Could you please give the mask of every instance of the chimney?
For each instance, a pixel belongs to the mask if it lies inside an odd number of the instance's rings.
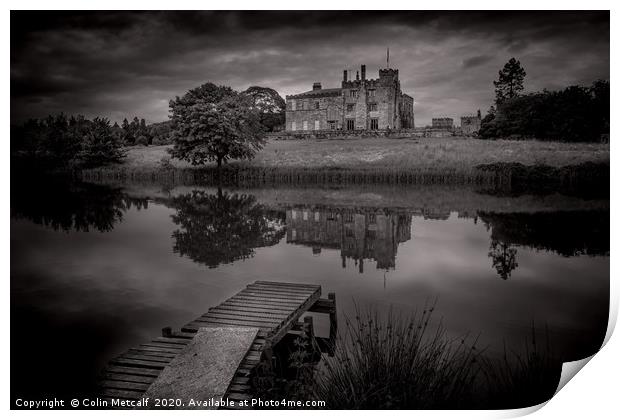
[[[348,78],[347,70],[344,70],[343,73],[343,81],[346,82],[347,82]]]
[[[314,82],[313,85],[313,90],[312,88],[313,92],[315,90],[321,90],[322,88],[321,82]]]
[[[366,79],[366,65],[361,65],[361,78],[364,82]]]
[[[359,75],[359,71],[357,71],[356,74],[356,80],[359,81],[360,80]]]

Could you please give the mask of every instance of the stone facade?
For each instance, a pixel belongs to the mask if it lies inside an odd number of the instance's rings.
[[[398,69],[379,69],[379,79],[366,79],[366,66],[361,65],[361,76],[357,72],[355,80],[348,80],[348,71],[344,70],[341,88],[322,89],[321,83],[314,83],[313,90],[295,95],[286,96],[286,132],[307,131],[338,130],[345,131],[368,130],[394,130],[414,128],[413,97],[402,93],[398,76]]]
[[[432,129],[449,130],[453,130],[454,128],[454,122],[452,118],[446,117],[442,117],[438,118],[432,118]]]
[[[450,137],[456,134],[456,130],[447,130],[427,128],[423,128],[392,130],[339,130],[297,131],[284,131],[269,133],[265,136],[271,141],[277,141],[312,140],[316,139],[327,140],[353,140],[361,138],[388,138],[411,139],[427,138]]]
[[[481,123],[481,113],[479,109],[476,115],[461,116],[461,130],[462,134],[467,135],[472,135],[477,134],[480,129]]]

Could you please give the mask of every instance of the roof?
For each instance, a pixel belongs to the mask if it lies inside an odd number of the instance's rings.
[[[330,88],[326,89],[320,89],[312,90],[298,94],[292,95],[288,95],[287,98],[313,97],[330,96],[337,96],[341,94],[343,88]]]

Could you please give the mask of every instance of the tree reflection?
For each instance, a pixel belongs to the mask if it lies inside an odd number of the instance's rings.
[[[518,266],[516,259],[516,246],[554,252],[561,256],[570,257],[583,255],[596,256],[609,255],[609,211],[604,209],[598,210],[560,211],[552,211],[532,213],[507,213],[479,212],[478,215],[486,227],[491,230],[491,242],[488,255],[492,260],[492,265],[503,280],[507,279]]]
[[[492,265],[503,280],[507,280],[511,275],[512,271],[518,267],[518,264],[516,260],[517,249],[509,244],[496,240],[492,240],[488,255],[492,260]]]
[[[538,250],[553,251],[560,255],[568,257],[583,255],[597,256],[609,254],[610,236],[610,218],[608,209],[600,210],[554,211],[531,213],[505,213],[479,212],[478,215],[487,228],[491,230],[491,240],[532,248]]]
[[[204,264],[211,268],[224,264],[253,257],[255,248],[276,245],[285,235],[284,215],[267,209],[251,195],[222,193],[219,189],[217,194],[210,194],[205,191],[196,191],[173,198],[171,204],[178,212],[171,218],[181,228],[173,232],[175,243],[173,249],[182,256],[187,256],[196,262]]]
[[[14,182],[11,189],[11,217],[19,219],[26,219],[38,224],[57,230],[87,232],[94,229],[103,233],[112,230],[116,224],[122,221],[124,213],[133,207],[140,209],[147,208],[148,204],[147,200],[132,198],[123,193],[121,189],[98,185],[76,182],[71,182],[64,179],[44,179],[40,178],[35,182]]]

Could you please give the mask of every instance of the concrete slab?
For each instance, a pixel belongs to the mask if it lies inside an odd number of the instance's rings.
[[[235,328],[217,328],[209,327],[200,329],[192,340],[181,353],[176,356],[163,370],[159,376],[147,390],[144,397],[151,398],[148,406],[155,408],[151,402],[156,398],[165,399],[180,399],[184,405],[179,407],[161,407],[168,409],[172,408],[189,409],[215,409],[219,407],[210,405],[210,402],[222,399],[239,365],[248,351],[259,330],[258,328],[243,327]],[[192,407],[191,400],[196,403]]]

